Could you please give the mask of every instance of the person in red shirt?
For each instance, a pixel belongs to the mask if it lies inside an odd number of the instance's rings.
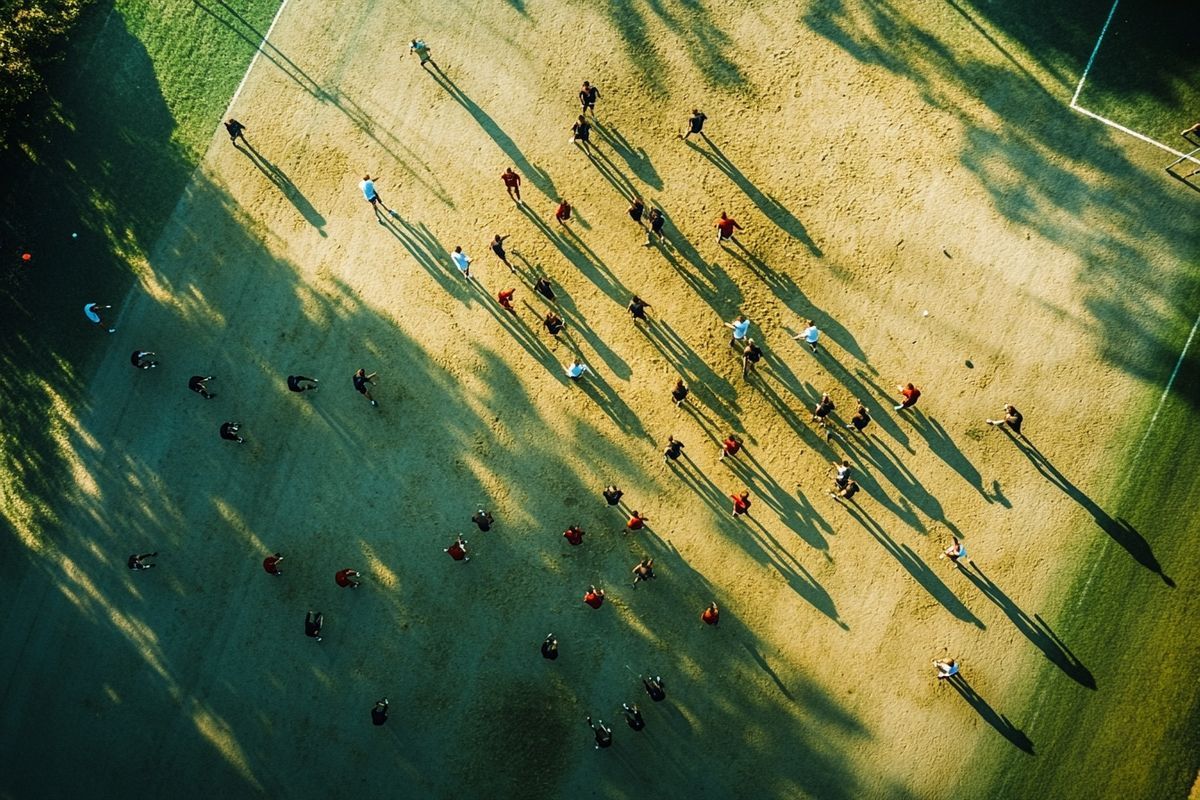
[[[642,529],[649,518],[641,515],[639,511],[634,510],[627,522],[627,531],[636,531]]]
[[[597,589],[594,585],[590,585],[588,592],[583,597],[583,602],[594,609],[599,609],[602,605],[604,601],[605,593],[603,589]]]
[[[744,490],[739,494],[732,494],[729,496],[733,503],[733,509],[732,513],[734,517],[748,515],[749,509],[752,504],[748,490]]]
[[[359,572],[350,568],[346,568],[335,573],[335,581],[338,586],[345,588],[357,588],[361,582],[355,579],[361,576]]]
[[[722,211],[720,216],[714,225],[718,231],[718,242],[723,243],[726,241],[737,241],[734,237],[734,231],[743,229],[735,220],[727,216],[726,212]]]
[[[572,546],[578,546],[582,543],[584,532],[578,525],[572,525],[565,530],[563,535]]]
[[[899,411],[915,406],[922,392],[910,382],[903,386],[897,385],[897,389],[903,397],[902,402],[893,409]]]
[[[700,617],[703,622],[708,625],[715,626],[719,624],[719,610],[715,601],[710,603],[708,607],[705,608]]]
[[[512,303],[512,299],[515,293],[515,288],[509,288],[500,291],[497,296],[497,299],[500,305],[507,310],[515,314],[517,313],[515,308]]]
[[[279,552],[267,557],[263,561],[263,569],[269,574],[277,576],[282,575],[282,571],[278,565],[283,560],[283,556]]]
[[[518,203],[522,203],[520,192],[521,177],[510,166],[501,176],[508,194]]]
[[[558,222],[564,224],[571,220],[572,216],[572,207],[567,200],[561,198],[559,204],[555,212],[555,217]]]
[[[467,548],[467,541],[463,539],[461,534],[458,534],[455,541],[443,550],[455,560],[466,562],[470,560]]]
[[[723,460],[727,457],[732,457],[736,456],[742,447],[742,440],[731,432],[724,441],[721,453],[719,457],[719,461]]]

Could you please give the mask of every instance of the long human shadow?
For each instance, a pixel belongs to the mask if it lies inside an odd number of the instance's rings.
[[[983,630],[986,626],[907,544],[898,543],[857,503],[851,501],[841,504],[850,516],[864,528],[911,576],[922,588],[956,618]]]
[[[995,711],[986,700],[973,689],[960,672],[952,677],[945,679],[966,702],[978,713],[980,717],[1017,748],[1031,755],[1035,754],[1033,743],[1026,734],[1018,728],[1003,715]]]
[[[671,218],[661,207],[655,204],[664,215],[664,233],[669,244],[663,246],[652,239],[652,246],[656,247],[671,266],[697,295],[702,299],[722,318],[727,318],[739,309],[743,300],[742,290],[716,262],[707,262],[684,235],[673,224]]]
[[[241,142],[235,141],[234,146],[246,155],[257,169],[280,190],[281,194],[290,202],[309,224],[316,228],[323,238],[328,235],[324,229],[326,220],[313,206],[283,170],[263,156],[248,140],[242,137]]]
[[[938,420],[922,412],[918,407],[908,412],[912,428],[923,437],[931,450],[948,466],[956,472],[989,503],[995,502],[994,498],[985,490],[980,473],[958,447]]]
[[[961,534],[956,525],[949,520],[939,500],[927,490],[907,466],[902,458],[895,453],[884,441],[876,437],[864,441],[848,436],[843,439],[850,448],[852,443],[865,445],[856,453],[861,460],[870,464],[893,485],[900,494],[929,518],[939,522],[955,535]]]
[[[1128,520],[1114,518],[1060,472],[1050,461],[1028,438],[1020,439],[1013,437],[1014,443],[1041,475],[1062,491],[1090,514],[1097,525],[1132,556],[1138,563],[1158,575],[1167,586],[1174,588],[1176,584],[1165,572],[1153,553],[1151,546]]]
[[[860,400],[873,398],[877,401],[873,408],[869,402],[863,404],[868,406],[873,422],[886,432],[911,454],[916,453],[909,443],[909,437],[899,425],[896,419],[886,412],[893,411],[895,401],[890,393],[873,377],[864,373],[861,369],[856,369],[853,374],[844,366],[834,359],[830,359],[831,372],[837,372],[843,385],[850,389],[853,395]]]
[[[825,461],[837,456],[829,441],[812,429],[806,421],[809,415],[803,406],[800,412],[794,411],[784,396],[772,384],[772,380],[782,382],[775,371],[760,367],[748,377],[748,382],[757,388],[766,401],[776,413],[810,449],[820,454]]]
[[[482,304],[489,313],[522,348],[539,363],[561,384],[565,384],[568,380],[555,356],[534,330],[541,320],[524,320],[517,314],[499,306],[498,301],[489,295],[485,295]]]
[[[806,601],[844,630],[849,630],[849,626],[840,618],[835,603],[830,595],[805,566],[800,562],[756,519],[749,514],[740,518],[741,522],[765,557],[786,579],[790,587]],[[731,528],[736,523],[732,521],[725,523],[725,528]]]
[[[579,236],[574,230],[566,226],[560,231],[554,229],[526,204],[519,204],[518,209],[559,251],[578,271],[590,280],[613,301],[624,306],[631,294],[607,266]]]
[[[594,401],[601,409],[623,432],[650,441],[651,437],[646,432],[637,416],[601,374],[593,371],[577,382],[582,392]]]
[[[1089,689],[1095,690],[1097,686],[1095,678],[1082,662],[1077,658],[1039,615],[1030,616],[1006,595],[983,571],[973,560],[968,569],[959,564],[960,571],[990,600],[999,607],[1022,634],[1044,654],[1047,658],[1072,679]]]
[[[593,120],[593,127],[603,138],[617,155],[623,159],[628,167],[641,181],[654,189],[659,190],[663,189],[663,183],[644,148],[634,148],[616,126],[612,124],[606,124]]]
[[[740,415],[741,409],[737,401],[737,391],[730,382],[715,372],[711,368],[665,319],[658,319],[653,326],[644,330],[647,339],[689,387],[692,396],[717,413],[731,426]]]
[[[612,160],[607,157],[595,144],[580,148],[601,175],[625,200],[631,201],[639,195],[637,188]]]
[[[710,138],[705,140],[707,147],[702,147],[689,139],[684,143],[712,163],[737,185],[758,208],[766,216],[783,231],[805,245],[813,256],[822,257],[823,253],[808,233],[801,221],[780,202],[757,188]]]
[[[399,217],[380,217],[381,225],[396,238],[413,258],[441,287],[446,293],[458,299],[469,306],[476,293],[473,284],[450,273],[458,271],[452,266],[450,255],[424,223],[414,223]]]
[[[801,537],[811,548],[827,553],[829,545],[825,537],[834,534],[833,526],[822,516],[803,494],[797,494],[785,488],[766,470],[749,449],[744,448],[736,457],[726,459],[723,463],[728,465],[732,472],[740,477],[754,493],[776,512],[782,522]]]
[[[903,493],[899,493],[899,501],[893,500],[880,482],[876,480],[870,469],[855,469],[854,477],[864,493],[880,504],[895,516],[918,533],[927,534],[928,530],[918,514],[916,508]],[[849,432],[839,432],[837,436],[838,440],[853,464],[875,464],[868,452],[870,448],[878,446],[869,438],[861,437]]]

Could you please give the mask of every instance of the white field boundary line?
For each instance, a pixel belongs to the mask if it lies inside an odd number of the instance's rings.
[[[247,81],[250,74],[263,50],[263,46],[266,44],[289,0],[283,0],[262,39],[256,47],[256,51],[230,100],[225,112],[222,116],[222,121],[226,118],[239,97]]]
[[[1070,103],[1070,108],[1076,108],[1078,99],[1081,93],[1087,77],[1094,63],[1103,40],[1114,16],[1120,0],[1115,0],[1087,63],[1085,66],[1078,85]]]

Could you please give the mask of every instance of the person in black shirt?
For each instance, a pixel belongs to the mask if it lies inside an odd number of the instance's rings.
[[[636,704],[631,705],[623,703],[622,706],[626,721],[630,728],[635,731],[640,731],[644,729],[645,723],[639,708]]]
[[[585,149],[589,146],[590,134],[590,124],[586,122],[584,116],[580,115],[577,121],[572,127],[573,138],[572,141],[581,145]]]
[[[389,703],[386,697],[378,700],[371,710],[371,715],[372,723],[376,726],[382,726],[388,721]]]
[[[551,660],[556,660],[558,657],[558,641],[551,632],[546,637],[541,646],[541,653],[544,659]]]
[[[857,404],[857,410],[850,422],[846,426],[846,428],[855,430],[862,433],[872,420],[867,409],[860,401],[856,400]]]
[[[494,522],[493,514],[481,508],[471,517],[472,522],[477,525],[482,532],[488,531]]]
[[[610,485],[603,490],[602,494],[608,505],[615,506],[619,504],[624,492],[614,485]]]
[[[638,296],[634,294],[628,305],[627,309],[633,319],[637,320],[648,321],[645,310],[651,306]]]
[[[513,274],[517,274],[515,268],[508,260],[503,244],[504,240],[509,236],[496,234],[490,244],[491,249],[496,256],[507,266]]]
[[[682,454],[682,450],[685,446],[682,442],[676,439],[672,436],[669,436],[667,445],[664,451],[664,463],[678,459]]]
[[[755,369],[756,364],[762,358],[762,350],[755,343],[753,339],[748,339],[747,344],[743,350],[743,378],[747,377],[749,372]]]
[[[548,302],[556,302],[556,297],[551,284],[546,276],[539,277],[534,286],[535,291],[542,295]]]
[[[599,749],[611,746],[613,738],[611,729],[604,725],[601,719],[597,723],[593,723],[592,719],[589,715],[585,720],[593,731],[596,743],[594,748]]]
[[[159,365],[158,361],[151,360],[147,357],[157,354],[151,351],[144,351],[136,350],[132,352],[130,359],[131,364],[136,368],[145,370],[153,368]]]
[[[150,563],[146,563],[145,559],[158,556],[158,552],[130,555],[127,561],[128,568],[132,570],[143,570],[153,568],[157,564]]]
[[[657,208],[652,208],[649,212],[648,218],[650,226],[647,232],[646,240],[643,246],[651,246],[652,242],[652,235],[657,235],[660,244],[665,244],[665,237],[663,233],[665,218],[661,210]]]
[[[300,393],[309,390],[317,389],[318,380],[308,377],[300,375],[289,375],[286,380],[288,389],[293,392]]]
[[[562,318],[553,312],[548,312],[544,320],[544,326],[548,333],[556,337],[564,329],[564,323]]]
[[[645,202],[639,197],[635,197],[627,211],[631,219],[640,225],[642,224],[642,218],[645,211]]]
[[[688,126],[686,131],[677,137],[686,140],[691,134],[697,134],[704,137],[703,128],[705,122],[707,118],[705,114],[697,109],[693,109],[692,114],[688,121]]]
[[[661,677],[657,676],[649,679],[640,676],[645,689],[652,701],[659,702],[665,699],[666,695],[665,688]]]
[[[374,407],[378,407],[378,403],[371,394],[370,390],[370,386],[375,380],[377,373],[366,374],[364,369],[360,368],[354,374],[352,381],[355,390],[366,397]]]
[[[244,443],[244,438],[239,433],[241,423],[227,421],[221,424],[219,431],[220,437],[225,440],[234,441],[238,443]]]
[[[682,379],[677,379],[676,385],[672,390],[671,395],[674,402],[677,407],[682,405],[689,393],[689,389],[685,385]]]
[[[206,399],[213,399],[217,396],[207,391],[206,383],[214,379],[214,376],[203,376],[195,375],[190,378],[188,382],[188,388],[193,391],[199,394]]]
[[[305,624],[305,632],[306,636],[313,638],[318,642],[322,641],[321,630],[323,623],[323,613],[308,611],[306,615]]]
[[[244,132],[247,128],[236,119],[231,118],[223,124],[231,138],[231,142],[236,145],[238,137],[245,140]]]
[[[598,97],[598,89],[587,81],[584,81],[581,89],[578,95],[581,103],[583,113],[586,114],[590,109],[594,119],[595,113],[595,104]]]

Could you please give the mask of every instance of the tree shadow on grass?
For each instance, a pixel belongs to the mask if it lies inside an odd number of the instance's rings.
[[[979,715],[986,722],[991,726],[1014,746],[1030,755],[1034,755],[1034,745],[1027,735],[1004,716],[993,709],[987,701],[973,689],[960,672],[944,681],[951,685],[955,690]]]

